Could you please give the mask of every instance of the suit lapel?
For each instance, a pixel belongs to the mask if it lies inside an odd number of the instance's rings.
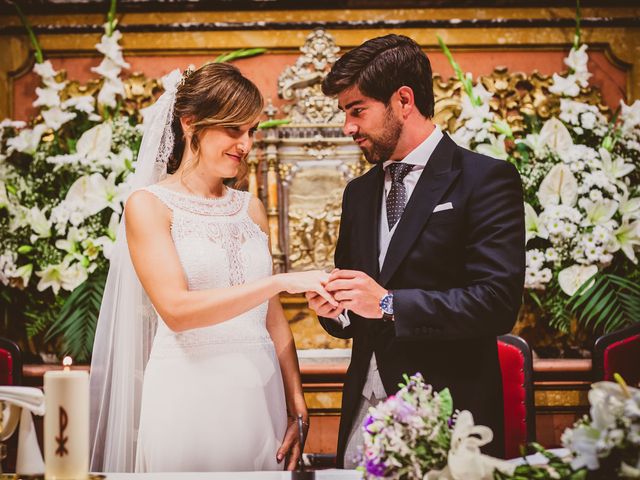
[[[392,237],[378,281],[383,286],[389,281],[410,250],[413,244],[431,215],[435,207],[461,171],[454,167],[454,156],[456,152],[456,144],[445,134],[435,149],[422,173]]]
[[[380,163],[373,168],[372,174],[367,177],[367,183],[363,185],[362,191],[366,194],[362,197],[358,218],[359,225],[357,230],[362,233],[362,239],[360,243],[362,249],[363,261],[363,271],[373,278],[377,278],[379,273],[379,268],[378,264],[380,217],[383,187],[384,185],[384,171]],[[372,192],[368,196],[366,192]]]

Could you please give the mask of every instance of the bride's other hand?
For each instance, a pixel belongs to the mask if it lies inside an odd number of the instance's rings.
[[[282,290],[292,294],[299,293],[314,292],[323,298],[334,307],[339,307],[338,303],[333,297],[325,288],[329,278],[329,274],[321,270],[309,270],[311,271],[295,272],[277,275],[282,286]]]
[[[277,456],[276,458],[279,464],[284,459],[286,459],[286,469],[290,471],[295,470],[302,454],[301,449],[298,428],[297,419],[288,416],[288,424],[283,441],[277,452]],[[306,435],[308,431],[308,424],[304,423],[303,426]]]

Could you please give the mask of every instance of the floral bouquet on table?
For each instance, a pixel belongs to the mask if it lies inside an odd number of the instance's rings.
[[[498,468],[509,474],[516,468],[504,462],[481,454],[479,447],[491,441],[493,435],[488,427],[474,426],[472,416],[468,410],[453,414],[453,401],[448,388],[436,393],[432,386],[425,383],[421,373],[409,377],[405,376],[405,384],[401,384],[398,392],[376,407],[371,407],[363,425],[364,449],[360,468],[368,478],[444,480],[449,479],[479,480],[492,478],[494,469]]]
[[[418,373],[406,380],[396,395],[390,397],[379,405],[370,409],[363,425],[364,446],[360,469],[368,480],[379,478],[399,480],[504,480],[552,479],[565,480],[640,478],[640,389],[628,387],[620,377],[616,377],[617,382],[600,382],[593,384],[589,397],[591,407],[590,416],[580,420],[563,434],[562,442],[568,453],[563,459],[535,443],[531,445],[542,457],[542,464],[532,463],[527,457],[518,463],[502,460],[482,454],[479,448],[492,440],[493,433],[487,426],[475,425],[471,413],[467,411],[454,412],[452,397],[447,389],[436,393]]]

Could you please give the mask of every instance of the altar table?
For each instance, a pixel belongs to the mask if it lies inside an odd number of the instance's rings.
[[[233,472],[195,473],[196,472],[185,473],[106,473],[107,480],[291,480],[291,472],[281,472]],[[330,469],[316,471],[316,480],[362,480],[362,473],[355,470],[346,470]]]

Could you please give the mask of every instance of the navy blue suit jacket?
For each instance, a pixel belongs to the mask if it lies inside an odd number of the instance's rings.
[[[338,445],[338,466],[342,466],[345,447],[362,392],[371,355],[375,354],[380,375],[387,394],[395,393],[405,374],[421,373],[437,390],[447,387],[451,390],[455,409],[470,409],[477,424],[487,425],[494,430],[494,441],[485,451],[500,456],[504,449],[501,375],[498,360],[496,337],[512,330],[521,303],[525,266],[525,236],[521,178],[512,164],[460,148],[445,133],[423,171],[392,237],[382,270],[378,268],[380,211],[383,193],[384,173],[381,163],[349,183],[344,191],[340,232],[335,255],[335,267],[363,271],[394,294],[395,322],[365,319],[350,311],[351,325],[343,329],[332,319],[320,319],[324,328],[335,337],[353,338],[352,357],[344,387]],[[454,208],[433,213],[435,206],[450,201]]]

